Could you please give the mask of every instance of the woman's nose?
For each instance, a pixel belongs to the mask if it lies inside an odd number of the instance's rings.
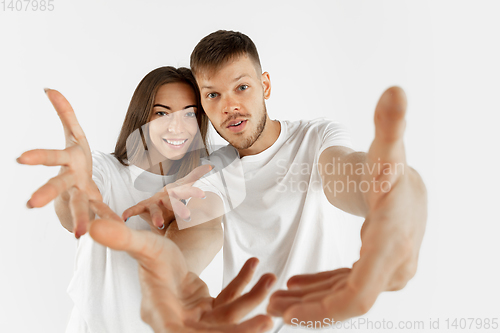
[[[182,117],[182,112],[175,112],[171,114],[171,120],[170,118],[167,127],[168,125],[168,131],[172,133],[182,133],[184,130],[184,128],[181,117]]]

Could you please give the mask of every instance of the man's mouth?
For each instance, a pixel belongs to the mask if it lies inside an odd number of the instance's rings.
[[[247,120],[234,120],[230,122],[229,123],[227,127],[230,131],[234,132],[238,132],[244,129],[245,126],[247,122]]]

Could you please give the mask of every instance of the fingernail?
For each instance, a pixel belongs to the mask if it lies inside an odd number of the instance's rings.
[[[18,157],[17,159],[16,157],[16,162],[18,163],[22,163],[20,161],[20,157]]]
[[[127,222],[130,218],[130,217],[126,219],[125,222]]]
[[[29,200],[26,204],[26,206],[28,209],[32,209],[34,207],[30,204]]]
[[[44,88],[44,91],[47,95],[47,92],[51,89],[49,88]]]
[[[268,329],[268,324],[267,323],[263,324],[260,328],[260,332],[266,332]]]
[[[186,222],[190,222],[191,220],[191,216],[188,217],[190,218],[184,219],[182,219]]]
[[[257,266],[259,262],[260,261],[256,260],[252,263],[252,267],[254,270]]]
[[[205,196],[201,198],[202,200],[206,199],[206,196]]]

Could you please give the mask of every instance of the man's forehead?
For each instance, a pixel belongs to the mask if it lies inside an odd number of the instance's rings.
[[[224,83],[232,83],[246,77],[258,79],[257,70],[252,61],[246,56],[240,56],[232,59],[221,65],[216,68],[212,68],[200,69],[196,74],[196,79],[200,89],[209,89],[214,87],[214,85]]]

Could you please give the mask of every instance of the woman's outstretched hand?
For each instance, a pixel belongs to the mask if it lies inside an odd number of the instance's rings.
[[[210,296],[206,284],[194,273],[188,272],[186,262],[178,247],[169,239],[147,231],[133,230],[127,227],[120,217],[101,201],[91,201],[91,208],[100,217],[91,224],[89,232],[95,241],[115,250],[125,251],[139,262],[139,276],[142,290],[141,317],[147,323],[158,333],[169,332],[182,333],[221,332],[239,332],[243,333],[264,332],[272,328],[272,321],[269,316],[260,315],[238,324],[243,317],[264,300],[276,278],[273,274],[265,274],[248,293],[240,295],[252,277],[258,260],[254,258],[249,259],[235,278],[215,299]]]
[[[192,186],[195,182],[212,169],[212,165],[202,165],[192,170],[189,174],[173,183],[167,185],[159,192],[154,195],[150,198],[142,201],[135,205],[125,210],[122,215],[123,221],[133,216],[138,215],[149,223],[153,232],[161,235],[165,234],[166,226],[175,220],[176,215],[185,220],[190,220],[190,211],[182,201],[193,197],[200,198],[204,198],[205,194],[202,190]]]
[[[21,164],[32,165],[61,166],[59,174],[33,193],[27,204],[27,208],[41,208],[56,198],[56,211],[63,226],[74,233],[77,238],[86,233],[89,223],[93,216],[89,208],[89,200],[102,200],[102,196],[92,178],[92,160],[90,148],[84,133],[70,104],[62,94],[56,90],[46,89],[46,94],[53,105],[60,119],[64,129],[66,145],[65,150],[36,149],[25,152],[16,160]]]

